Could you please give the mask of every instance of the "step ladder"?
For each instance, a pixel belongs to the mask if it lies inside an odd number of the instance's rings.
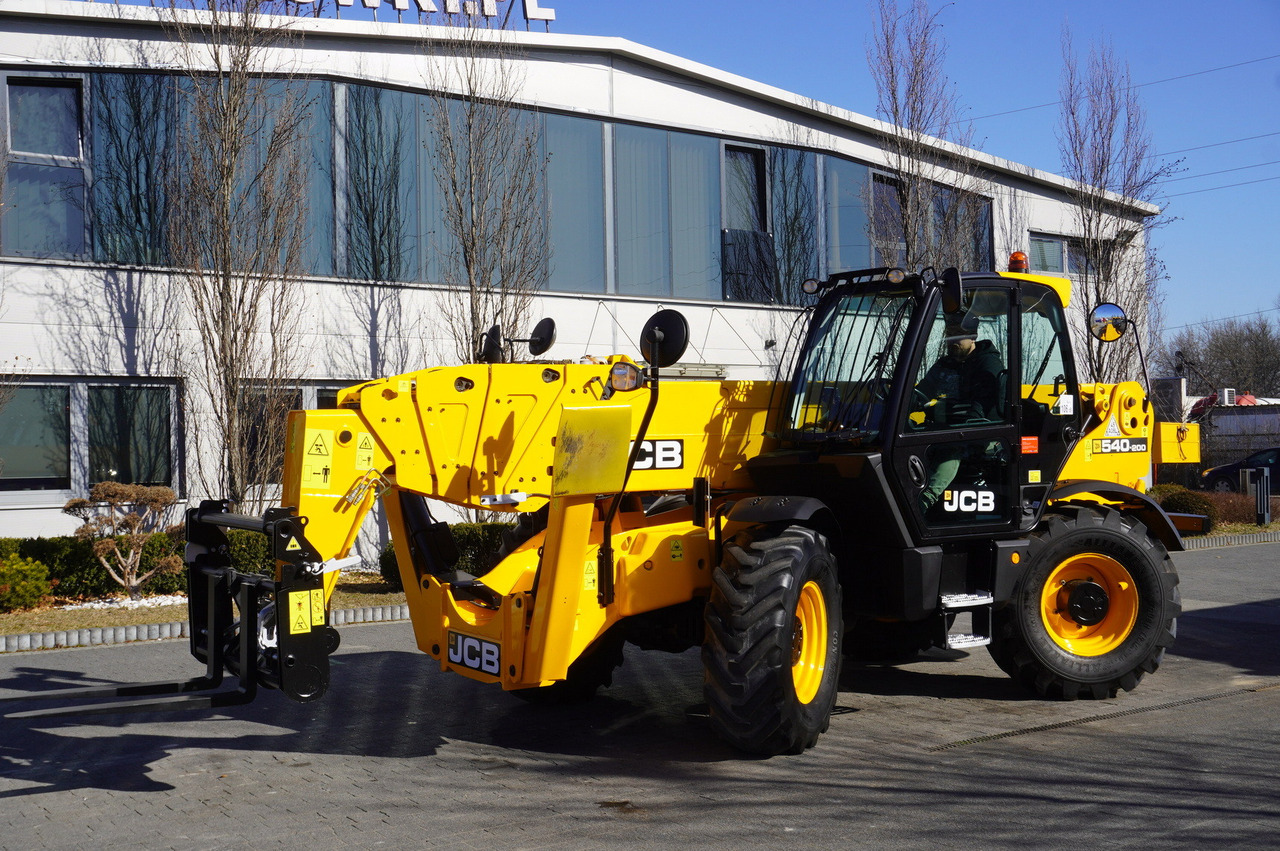
[[[940,646],[949,649],[964,649],[989,645],[992,640],[992,612],[994,604],[994,597],[990,592],[977,591],[972,593],[954,594],[945,594],[940,596],[940,607],[944,616],[943,624],[946,631]],[[970,614],[968,632],[957,631],[953,632],[947,625],[948,616],[954,615],[957,629],[965,628],[958,616],[966,612]]]

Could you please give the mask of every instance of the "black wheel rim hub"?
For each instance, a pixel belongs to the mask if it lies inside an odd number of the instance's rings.
[[[1083,626],[1092,626],[1102,622],[1105,618],[1109,609],[1109,598],[1106,591],[1101,585],[1089,580],[1076,580],[1068,584],[1067,612],[1073,621]]]

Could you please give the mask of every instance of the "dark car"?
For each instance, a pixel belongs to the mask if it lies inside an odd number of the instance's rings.
[[[1270,488],[1272,494],[1280,493],[1280,447],[1274,447],[1256,452],[1241,461],[1210,468],[1203,471],[1200,486],[1204,489],[1225,492],[1231,492],[1240,490],[1240,470],[1261,467],[1270,467]]]

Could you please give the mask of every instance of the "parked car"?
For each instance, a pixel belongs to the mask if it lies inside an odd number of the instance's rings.
[[[1280,493],[1280,447],[1274,447],[1256,452],[1240,461],[1203,470],[1200,486],[1204,489],[1222,492],[1233,492],[1240,490],[1240,470],[1261,467],[1269,467],[1271,471],[1270,478],[1270,488],[1272,494]]]

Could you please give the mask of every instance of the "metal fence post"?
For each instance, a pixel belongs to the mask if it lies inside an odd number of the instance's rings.
[[[1256,521],[1257,526],[1266,526],[1271,522],[1270,499],[1270,475],[1271,471],[1269,467],[1258,467],[1250,471],[1251,484],[1255,495]]]

